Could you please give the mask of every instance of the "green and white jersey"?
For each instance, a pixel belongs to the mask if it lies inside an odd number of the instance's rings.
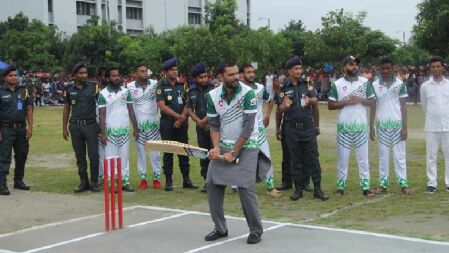
[[[263,104],[264,102],[268,102],[272,99],[270,99],[270,94],[268,93],[263,85],[258,83],[255,83],[253,87],[254,91],[255,90],[257,101],[257,112],[256,119],[259,128],[265,128],[263,122]]]
[[[158,124],[157,114],[158,110],[156,99],[156,92],[157,82],[153,80],[149,79],[146,87],[144,88],[134,81],[128,84],[127,87],[130,92],[133,104],[133,107],[138,125],[139,130],[147,130],[155,128],[159,129]]]
[[[379,129],[398,129],[402,128],[402,120],[400,104],[400,98],[406,98],[408,95],[406,86],[404,82],[398,79],[394,78],[393,80],[393,84],[389,86],[383,82],[382,77],[372,83],[376,97],[376,127]]]
[[[102,90],[99,94],[98,104],[98,108],[106,108],[106,136],[114,136],[125,135],[130,133],[129,119],[129,115],[128,111],[127,104],[132,102],[131,94],[128,89],[122,87],[116,92],[108,86]]]
[[[363,98],[373,98],[375,95],[372,86],[368,82],[366,78],[359,76],[356,80],[351,82],[347,80],[343,77],[339,79],[332,84],[331,89],[329,96],[329,100],[335,101],[339,101],[348,100],[352,96],[357,96]],[[365,107],[361,104],[357,104],[355,105],[350,105],[343,107],[340,111],[339,117],[337,125],[337,132],[353,132],[368,131],[368,125]]]
[[[250,87],[240,82],[238,86],[236,87],[235,92],[230,102],[228,104],[226,97],[226,91],[224,85],[221,85],[207,93],[207,117],[219,117],[220,121],[220,141],[222,147],[232,149],[240,136],[243,126],[243,114],[257,113],[257,99],[254,90]],[[247,148],[258,148],[258,125],[256,120],[254,123],[254,129],[250,137],[244,147]]]

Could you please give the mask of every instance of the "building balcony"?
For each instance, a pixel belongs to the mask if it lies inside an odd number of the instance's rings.
[[[201,0],[189,0],[188,2],[188,6],[191,7],[201,8],[202,7],[201,4]]]
[[[131,19],[126,19],[126,25],[127,29],[138,30],[142,30],[144,29],[143,20]]]
[[[77,26],[82,26],[86,24],[87,23],[87,19],[88,20],[92,17],[88,15],[77,15]]]

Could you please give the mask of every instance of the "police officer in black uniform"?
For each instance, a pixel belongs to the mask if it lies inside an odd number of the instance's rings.
[[[72,72],[75,81],[66,87],[64,97],[63,128],[63,138],[68,141],[70,131],[72,146],[74,150],[77,162],[78,170],[81,182],[79,186],[73,190],[76,194],[90,189],[93,192],[99,192],[98,181],[99,168],[98,139],[99,127],[96,118],[96,101],[99,90],[98,84],[93,82],[87,81],[87,69],[84,63],[78,63],[73,68]],[[89,185],[89,180],[87,171],[86,150],[86,145],[90,164],[91,181]]]
[[[160,81],[156,90],[157,104],[161,111],[160,129],[162,141],[163,140],[177,141],[183,143],[188,143],[188,113],[186,104],[187,98],[187,89],[185,85],[177,80],[178,76],[177,63],[177,58],[171,58],[163,63],[161,67],[167,77]],[[165,191],[173,191],[173,182],[172,178],[173,172],[173,153],[164,153],[163,158],[163,169],[166,179]],[[183,177],[183,188],[196,189],[199,187],[192,183],[189,177],[190,166],[188,157],[184,156],[178,155],[179,164]]]
[[[285,81],[278,94],[276,100],[279,110],[284,114],[283,119],[283,126],[286,138],[286,144],[290,155],[292,180],[295,186],[295,191],[290,198],[295,201],[302,197],[302,192],[305,187],[306,167],[310,170],[311,175],[314,186],[314,197],[324,200],[328,199],[321,189],[321,171],[318,160],[318,150],[317,145],[316,130],[314,122],[312,106],[317,103],[316,90],[301,79],[302,65],[300,58],[297,55],[286,61],[285,68],[288,72],[288,77]]]
[[[190,70],[190,75],[193,79],[193,83],[190,87],[189,92],[188,109],[189,115],[196,124],[197,139],[199,147],[209,150],[212,149],[212,145],[207,117],[207,109],[206,96],[208,92],[214,88],[208,81],[208,76],[206,70],[206,66],[202,63],[198,63]],[[200,162],[201,172],[201,176],[206,179],[209,163],[209,159],[201,159]],[[206,192],[206,185],[203,186],[202,192]]]
[[[14,149],[15,168],[14,173],[14,188],[24,190],[31,189],[23,182],[25,163],[26,163],[29,147],[29,140],[32,135],[33,118],[32,101],[30,96],[25,87],[20,87],[18,78],[16,72],[16,67],[10,64],[2,73],[2,78],[4,83],[0,88],[0,195],[10,195],[7,185],[7,176],[9,173],[9,168],[11,163],[12,149]],[[28,124],[27,128],[26,120]]]

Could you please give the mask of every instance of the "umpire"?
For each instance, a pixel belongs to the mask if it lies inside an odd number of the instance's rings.
[[[10,195],[7,185],[7,177],[9,173],[9,168],[11,163],[12,149],[14,149],[15,168],[14,173],[14,188],[22,190],[28,190],[31,188],[23,182],[24,170],[29,148],[29,140],[32,135],[33,118],[32,101],[30,95],[25,87],[18,86],[19,81],[16,72],[16,67],[10,64],[2,73],[2,78],[5,84],[0,87],[0,195]],[[28,129],[26,122],[28,122]]]
[[[187,90],[184,84],[178,81],[177,58],[171,58],[162,64],[161,69],[165,72],[166,78],[161,80],[157,87],[156,92],[157,104],[161,111],[160,130],[162,140],[177,141],[183,143],[188,143],[188,113],[186,105]],[[173,154],[169,153],[164,153],[163,158],[163,169],[166,179],[165,191],[173,191],[173,182],[172,178],[173,172]],[[178,155],[179,164],[183,177],[183,188],[196,189],[199,187],[192,183],[189,177],[190,166],[189,163],[189,157]]]
[[[293,181],[296,190],[290,198],[295,201],[302,197],[302,192],[305,186],[306,169],[310,169],[312,180],[314,184],[314,197],[318,198],[325,201],[329,198],[321,191],[321,170],[319,165],[316,132],[312,106],[317,103],[316,90],[300,79],[303,70],[301,60],[297,55],[286,61],[285,68],[288,72],[288,80],[287,78],[276,97],[279,111],[284,114],[283,130],[285,131],[287,149],[290,155],[291,173]]]
[[[98,143],[98,138],[99,128],[96,119],[96,101],[99,90],[98,84],[86,80],[88,76],[86,66],[82,63],[78,63],[73,68],[72,72],[75,81],[66,87],[64,98],[63,125],[63,139],[68,140],[70,130],[71,139],[77,162],[78,170],[81,182],[79,186],[73,190],[76,194],[90,189],[93,192],[99,192],[98,182],[99,166]],[[89,180],[87,171],[86,150],[86,145],[90,164],[91,181],[89,185]]]
[[[188,93],[189,97],[188,104],[187,103],[189,115],[196,124],[197,139],[199,147],[209,150],[212,149],[212,145],[209,126],[207,118],[207,106],[206,95],[215,87],[208,83],[208,76],[206,70],[206,66],[202,63],[198,63],[190,70],[190,75],[193,79],[193,84],[191,85]],[[201,175],[206,181],[207,172],[209,164],[209,159],[201,159],[200,162],[201,171]],[[206,185],[203,186],[202,192],[206,192]]]

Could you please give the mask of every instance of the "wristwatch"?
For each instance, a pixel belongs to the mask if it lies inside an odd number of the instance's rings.
[[[233,157],[237,158],[238,154],[235,150],[233,150],[230,152]]]

